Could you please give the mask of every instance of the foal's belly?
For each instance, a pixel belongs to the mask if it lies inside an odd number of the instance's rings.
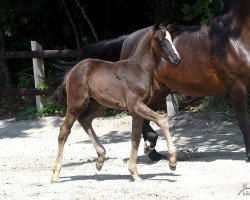
[[[89,92],[90,97],[94,98],[95,99],[101,104],[107,107],[116,109],[125,110],[126,110],[126,103],[125,99],[122,85],[116,80],[112,77],[107,78],[101,77],[103,78],[98,78],[96,77],[93,81],[93,78],[91,82],[89,85]]]

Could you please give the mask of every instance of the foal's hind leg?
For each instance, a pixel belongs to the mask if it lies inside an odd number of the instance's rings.
[[[79,123],[81,124],[84,130],[85,130],[93,144],[96,150],[98,157],[98,158],[96,161],[96,167],[98,171],[100,171],[102,167],[105,160],[105,156],[106,152],[104,147],[100,142],[94,131],[92,127],[92,123],[93,119],[101,115],[107,108],[98,103],[97,101],[93,100],[88,106],[86,110],[83,112],[81,114],[78,118]]]
[[[165,138],[167,142],[169,157],[169,165],[171,170],[175,170],[176,168],[177,159],[176,158],[177,154],[176,149],[172,141],[171,135],[170,135],[169,131],[168,120],[167,120],[162,116],[158,114],[146,106],[143,102],[139,101],[138,101],[134,107],[133,110],[136,114],[143,118],[148,120],[153,121],[161,128],[164,134]]]
[[[58,150],[55,162],[54,161],[53,171],[53,175],[51,181],[53,183],[57,183],[59,180],[59,175],[61,167],[62,157],[64,146],[69,134],[70,134],[71,128],[72,127],[74,123],[76,118],[75,115],[72,114],[67,111],[66,116],[64,120],[64,121],[60,127],[60,132],[58,138]]]
[[[135,182],[136,181],[140,181],[141,179],[138,174],[137,169],[137,158],[138,148],[140,143],[141,137],[142,126],[143,124],[143,120],[142,118],[137,116],[133,116],[132,123],[132,130],[131,147],[131,152],[129,164],[129,170]]]

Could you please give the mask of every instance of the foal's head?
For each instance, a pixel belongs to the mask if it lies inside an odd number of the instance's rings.
[[[166,28],[162,26],[156,25],[153,27],[153,31],[154,41],[156,41],[155,45],[156,49],[155,47],[156,54],[157,54],[161,55],[164,59],[169,60],[172,65],[175,66],[179,65],[181,61],[181,59],[172,41],[171,36],[167,29],[168,28]]]

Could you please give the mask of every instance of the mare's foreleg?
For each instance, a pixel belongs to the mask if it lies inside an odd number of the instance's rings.
[[[247,91],[245,85],[240,81],[236,81],[236,82],[232,88],[231,91],[230,95],[232,103],[236,111],[236,115],[238,120],[239,126],[242,132],[244,139],[246,151],[246,161],[250,161],[250,122],[248,117],[247,108]]]
[[[79,123],[80,123],[85,131],[89,137],[95,148],[98,156],[98,158],[96,161],[96,167],[98,171],[100,171],[102,167],[105,160],[105,156],[106,152],[104,146],[102,145],[93,129],[92,124],[93,119],[100,116],[107,108],[104,106],[103,106],[96,101],[94,100],[92,100],[89,104],[86,110],[83,112],[81,114],[78,118]]]
[[[177,161],[176,157],[177,155],[176,149],[173,143],[171,136],[169,132],[168,120],[166,119],[162,116],[158,114],[145,105],[143,102],[138,101],[134,107],[133,110],[135,113],[136,114],[141,117],[148,120],[153,121],[161,128],[164,134],[165,138],[167,142],[169,158],[169,165],[171,170],[175,170]]]
[[[132,130],[131,147],[131,151],[129,165],[129,170],[135,182],[136,181],[140,181],[141,179],[138,174],[137,167],[137,160],[138,148],[140,143],[141,137],[142,123],[143,125],[143,119],[137,116],[133,116],[132,123]]]
[[[145,144],[144,146],[144,150],[145,154],[148,154],[148,156],[151,160],[156,161],[166,158],[166,156],[157,152],[155,149],[156,143],[157,143],[158,135],[153,129],[150,125],[150,121],[148,120],[144,120],[142,132]],[[149,106],[152,110],[156,110],[160,105],[165,104],[166,98],[166,97],[169,93],[169,90],[167,90],[164,88],[159,91],[150,102]]]

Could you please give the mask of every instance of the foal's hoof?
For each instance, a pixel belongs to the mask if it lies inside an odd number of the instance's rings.
[[[169,165],[169,168],[173,171],[177,170],[176,169],[176,166]]]
[[[104,164],[96,163],[96,169],[99,171],[102,169],[103,165]]]
[[[54,176],[51,180],[51,184],[54,184],[59,182],[59,178],[54,178]]]
[[[138,182],[142,181],[142,178],[138,176],[137,177],[133,177],[134,182]]]

